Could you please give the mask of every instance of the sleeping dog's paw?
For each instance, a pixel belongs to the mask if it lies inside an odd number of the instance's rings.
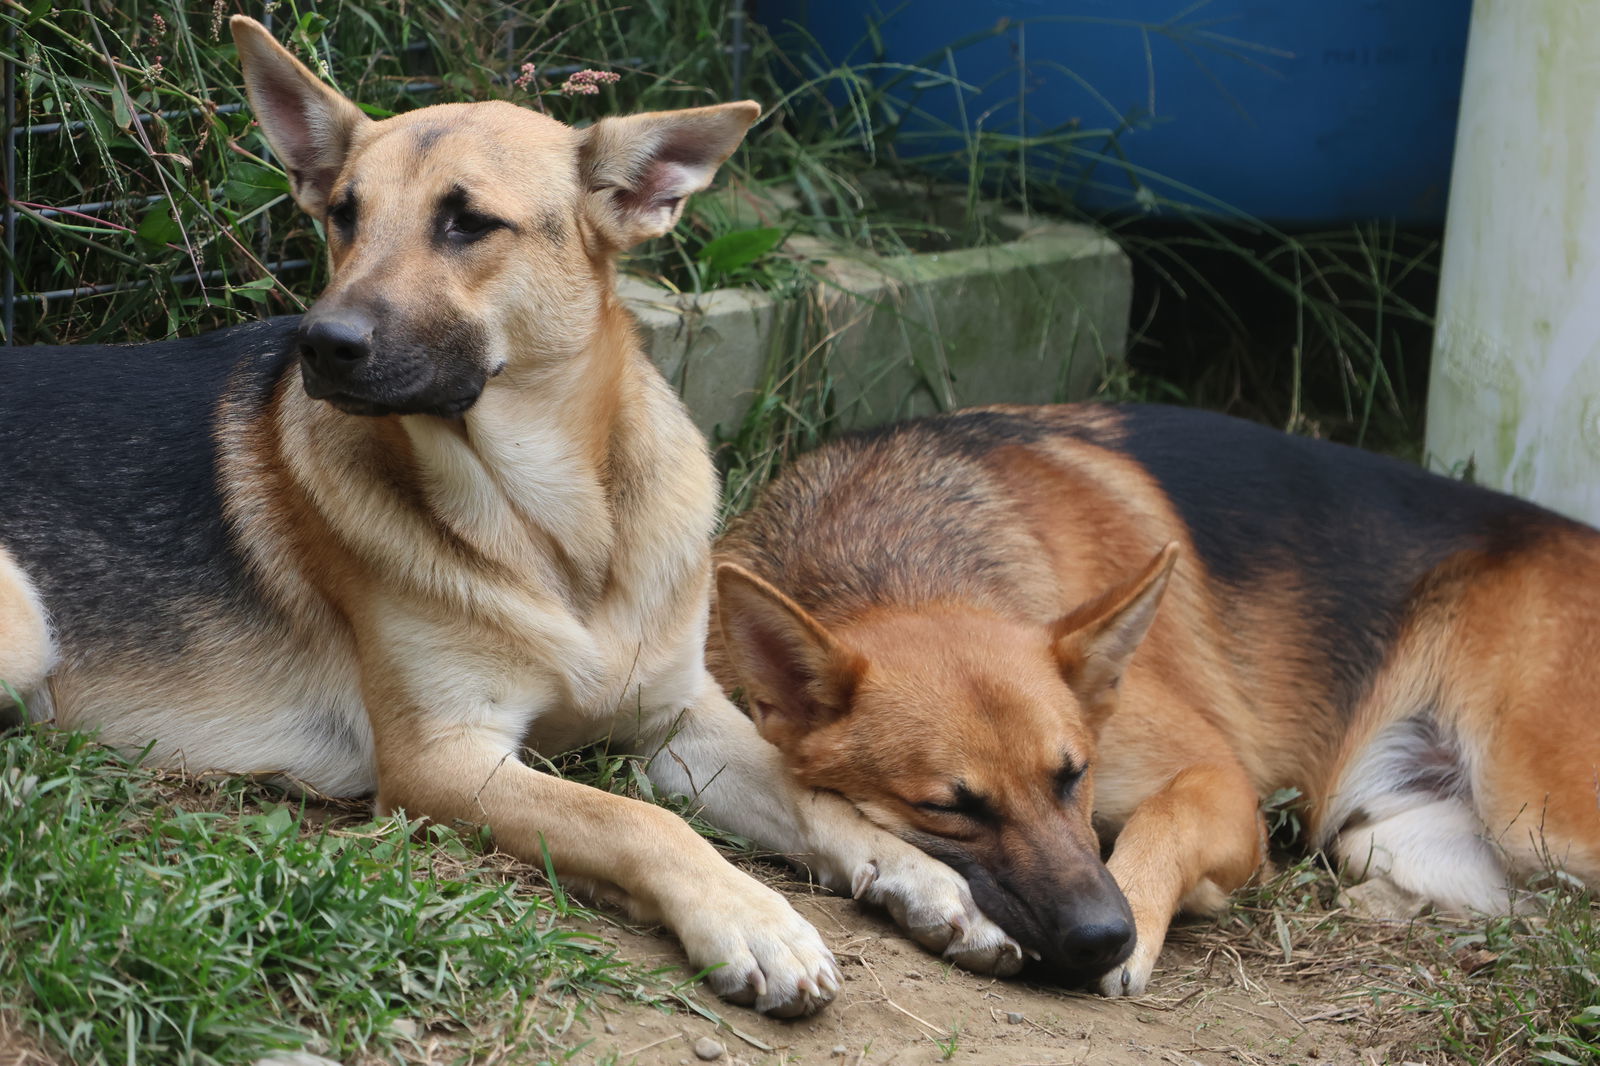
[[[721,891],[707,889],[668,917],[694,966],[710,971],[704,980],[721,997],[777,1017],[795,1017],[813,1013],[831,1002],[842,983],[832,955],[815,929],[779,894],[743,874],[730,870],[731,878]]]
[[[1096,980],[1094,987],[1101,995],[1112,998],[1123,997],[1136,997],[1144,994],[1153,970],[1156,952],[1144,952],[1140,944],[1128,959]]]
[[[980,973],[1007,976],[1017,973],[1023,963],[1021,947],[977,908],[965,880],[953,869],[917,850],[908,848],[904,853],[867,862],[853,873],[852,897],[886,907],[898,925],[919,943],[965,969]]]

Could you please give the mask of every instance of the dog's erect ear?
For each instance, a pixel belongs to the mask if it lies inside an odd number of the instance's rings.
[[[587,211],[601,237],[612,250],[621,250],[671,231],[681,214],[686,196],[708,187],[719,166],[732,154],[761,110],[753,100],[693,109],[647,113],[601,119],[584,131],[580,155],[581,176],[587,195]]]
[[[359,108],[322,82],[274,39],[260,23],[244,15],[234,15],[229,23],[239,56],[249,101],[268,142],[289,176],[293,197],[304,211],[319,218],[325,214],[331,186],[342,168],[357,132],[371,122]]]
[[[1114,707],[1116,690],[1127,665],[1152,624],[1180,550],[1175,541],[1162,549],[1140,574],[1063,616],[1052,625],[1053,648],[1064,677],[1091,718],[1091,724]]]
[[[771,584],[735,564],[723,563],[717,569],[717,618],[729,662],[743,685],[756,728],[769,742],[786,751],[806,734],[848,713],[851,698],[867,667],[864,658],[840,644],[821,624]]]

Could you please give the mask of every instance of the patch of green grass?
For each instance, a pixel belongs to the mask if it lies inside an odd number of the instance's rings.
[[[1562,875],[1552,876],[1537,897],[1538,917],[1500,916],[1440,932],[1437,938],[1438,962],[1406,991],[1415,1008],[1438,1016],[1442,1031],[1441,1046],[1457,1061],[1474,1064],[1529,1062],[1569,1066],[1600,1061],[1600,915],[1593,895]]]
[[[1324,1013],[1358,1025],[1410,1061],[1488,1066],[1539,1063],[1561,1066],[1600,1060],[1600,911],[1594,896],[1565,874],[1546,874],[1522,916],[1469,916],[1427,914],[1411,921],[1376,920],[1344,908],[1338,878],[1324,855],[1314,853],[1285,861],[1270,877],[1239,892],[1214,927],[1191,923],[1177,927],[1177,938],[1193,937],[1210,950],[1249,959],[1243,969],[1257,976],[1272,974],[1303,987],[1315,987],[1337,1005]]]
[[[202,796],[192,784],[130,765],[82,735],[27,728],[0,739],[0,1008],[64,1060],[82,1064],[162,1062],[204,1064],[248,1060],[270,1049],[309,1047],[333,1056],[378,1055],[392,1062],[422,1050],[395,1023],[440,1031],[465,1056],[472,1055],[480,1023],[497,1052],[560,1053],[559,1031],[599,995],[651,998],[671,994],[664,979],[621,963],[597,940],[570,927],[581,913],[531,887],[526,877],[447,830],[352,816],[318,826],[244,782],[231,781]]]

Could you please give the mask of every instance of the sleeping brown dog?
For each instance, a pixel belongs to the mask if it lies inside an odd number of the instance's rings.
[[[1223,416],[1174,408],[1081,406],[970,410],[844,438],[794,462],[720,541],[712,668],[726,687],[743,689],[753,719],[803,785],[844,795],[875,823],[962,871],[982,908],[1029,949],[1113,995],[1142,993],[1175,910],[1214,911],[1263,861],[1262,797],[1298,788],[1313,845],[1331,847],[1352,878],[1382,877],[1447,909],[1505,911],[1522,880],[1552,859],[1594,887],[1600,880],[1600,533],[1530,504],[1350,448],[1289,436]]]

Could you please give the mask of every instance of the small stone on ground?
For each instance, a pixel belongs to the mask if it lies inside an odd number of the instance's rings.
[[[1380,920],[1405,921],[1419,917],[1427,908],[1427,899],[1407,891],[1384,878],[1375,878],[1346,888],[1340,893],[1338,902],[1352,913],[1361,916]]]
[[[713,1061],[722,1057],[725,1051],[724,1046],[719,1042],[708,1037],[701,1037],[694,1042],[693,1049],[696,1056],[703,1061]]]

